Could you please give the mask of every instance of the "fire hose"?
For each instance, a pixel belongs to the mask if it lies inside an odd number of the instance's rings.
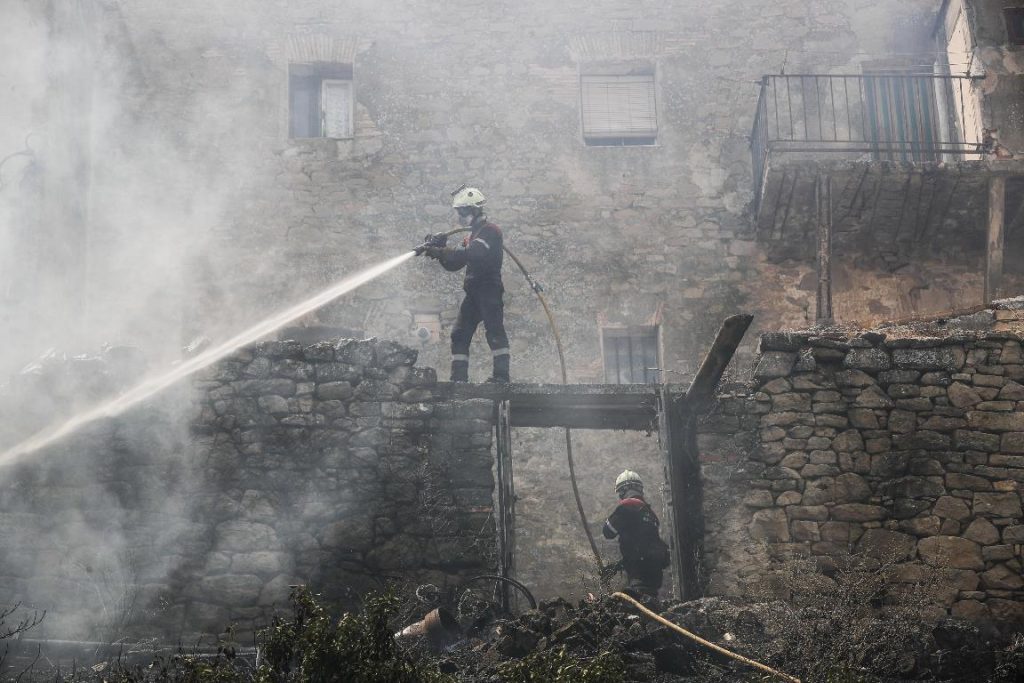
[[[517,266],[536,295],[544,311],[554,338],[559,359],[562,381],[564,385],[568,384],[567,370],[563,346],[559,330],[547,301],[544,295],[542,286],[534,280],[524,265],[507,246],[503,245],[503,250]],[[567,426],[565,433],[567,460],[569,470],[571,486],[583,529],[586,535],[597,566],[597,572],[603,584],[607,582],[604,576],[604,564],[590,528],[581,499],[576,478],[572,446],[571,430]],[[446,238],[458,233],[471,231],[471,228],[460,227],[441,234]],[[430,244],[429,236],[427,242],[416,250],[418,254]]]
[[[650,610],[633,598],[621,592],[615,592],[612,596],[630,604],[637,609],[645,616],[710,649],[723,655],[791,683],[801,683],[800,679],[772,668],[768,666],[727,650],[688,631]]]

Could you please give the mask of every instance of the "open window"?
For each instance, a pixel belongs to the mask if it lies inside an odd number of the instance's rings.
[[[294,138],[351,138],[353,134],[354,91],[351,64],[314,63],[310,64],[293,64],[289,66],[289,137]]]
[[[614,65],[586,71],[581,74],[581,102],[583,137],[587,146],[654,145],[658,129],[656,108],[654,71],[652,66]]]
[[[1024,45],[1024,7],[1018,8],[1006,8],[1003,10],[1008,34],[1008,43],[1012,45]]]

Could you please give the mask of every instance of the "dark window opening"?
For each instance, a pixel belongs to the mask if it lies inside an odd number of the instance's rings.
[[[1004,17],[1006,22],[1008,35],[1008,43],[1018,45],[1024,45],[1024,8],[1006,8],[1004,11]]]
[[[659,326],[641,326],[643,327],[607,328],[602,329],[602,345],[605,375],[605,382],[612,384],[639,384],[658,383],[660,371],[659,342]]]
[[[351,65],[323,63],[310,64],[293,64],[289,66],[289,137],[294,138],[347,138],[353,136],[353,94]]]

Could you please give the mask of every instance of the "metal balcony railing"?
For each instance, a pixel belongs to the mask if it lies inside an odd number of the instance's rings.
[[[792,75],[767,75],[762,78],[751,142],[756,204],[760,202],[770,156],[782,152],[799,154],[806,158],[817,158],[820,154],[841,155],[856,159],[868,154],[870,159],[916,162],[937,161],[947,156],[971,157],[983,154],[980,108],[974,77],[924,74],[876,74],[854,75],[796,74]]]

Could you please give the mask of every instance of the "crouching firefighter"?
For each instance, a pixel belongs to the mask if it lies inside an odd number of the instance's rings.
[[[668,547],[659,534],[659,521],[651,506],[644,499],[642,480],[636,472],[626,470],[619,475],[614,485],[619,501],[615,509],[603,525],[602,532],[606,539],[618,537],[622,559],[619,566],[626,572],[627,584],[624,590],[640,598],[645,597],[656,598],[663,581],[663,570],[670,565],[670,555]]]
[[[445,269],[453,272],[465,268],[464,288],[465,296],[451,334],[451,382],[467,382],[471,341],[479,324],[483,321],[487,341],[493,357],[493,372],[488,382],[509,383],[510,354],[508,338],[504,328],[501,270],[503,261],[503,239],[501,230],[487,219],[483,209],[486,199],[479,189],[463,186],[452,193],[452,207],[457,213],[460,225],[471,229],[458,247],[448,247],[446,234],[430,235],[417,252],[438,260]]]

